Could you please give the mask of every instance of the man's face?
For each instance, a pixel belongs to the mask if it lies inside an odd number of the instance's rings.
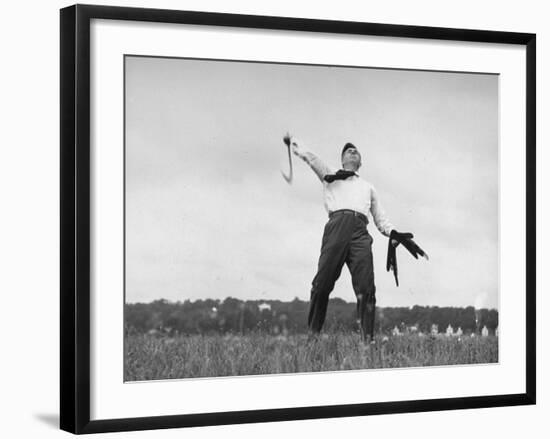
[[[342,156],[342,164],[344,165],[348,164],[352,164],[356,166],[358,169],[361,165],[361,156],[358,150],[354,147],[351,147],[347,149],[346,150]]]

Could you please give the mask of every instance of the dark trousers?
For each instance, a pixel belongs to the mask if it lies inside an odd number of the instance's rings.
[[[325,320],[329,297],[340,274],[344,263],[348,266],[352,277],[352,282],[357,301],[357,313],[360,320],[362,336],[366,339],[373,336],[374,332],[375,306],[375,290],[372,252],[371,248],[373,240],[366,228],[368,221],[363,215],[359,216],[348,211],[344,212],[338,211],[333,213],[325,226],[317,273],[312,283],[311,297],[308,320],[308,325],[311,332],[320,332]]]

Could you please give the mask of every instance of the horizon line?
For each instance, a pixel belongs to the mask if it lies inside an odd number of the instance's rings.
[[[291,300],[269,299],[241,299],[231,296],[227,296],[222,299],[209,298],[199,299],[187,299],[174,301],[169,299],[161,298],[151,300],[148,302],[139,302],[141,301],[129,302],[125,301],[124,305],[146,304],[146,305],[161,301],[173,304],[183,303],[187,301],[191,303],[194,303],[198,301],[208,301],[206,300],[216,301],[222,303],[227,299],[234,299],[243,302],[252,302],[267,303],[272,302],[291,303],[297,300],[306,303],[310,300],[303,300],[297,297]],[[427,305],[413,304],[415,305],[389,306],[375,306],[378,308],[406,308],[411,309],[415,307],[427,307],[450,308],[469,308],[469,307],[480,310],[485,309],[498,311],[498,307],[488,307],[476,308],[474,304],[465,306],[461,305]],[[329,298],[329,301],[338,300],[351,305],[355,305],[357,302],[349,302],[346,300],[339,297]]]

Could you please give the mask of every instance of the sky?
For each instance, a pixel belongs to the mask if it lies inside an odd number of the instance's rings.
[[[498,75],[301,65],[127,56],[125,60],[125,122],[126,302],[149,302],[160,298],[176,301],[232,297],[255,300],[309,300],[311,282],[316,272],[324,224],[328,218],[323,203],[322,185],[308,165],[294,156],[294,182],[289,186],[280,174],[288,168],[287,151],[281,138],[290,131],[335,170],[340,167],[340,153],[345,142],[353,142],[362,153],[361,177],[374,184],[389,219],[400,232],[413,232],[416,242],[428,253],[430,260],[416,260],[401,246],[397,248],[400,287],[385,269],[387,238],[380,234],[372,222],[368,225],[373,241],[377,306],[470,306],[498,308],[498,206]],[[355,302],[349,271],[345,267],[331,296]]]

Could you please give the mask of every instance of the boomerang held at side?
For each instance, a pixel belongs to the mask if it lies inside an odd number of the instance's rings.
[[[415,259],[418,259],[418,255],[423,256],[426,260],[430,260],[428,254],[421,249],[412,238],[414,236],[410,233],[400,233],[396,231],[392,231],[388,243],[388,247],[386,267],[387,271],[392,271],[394,275],[396,286],[399,286],[396,252],[396,248],[401,244],[408,250]],[[391,240],[395,240],[398,244],[393,244]]]

